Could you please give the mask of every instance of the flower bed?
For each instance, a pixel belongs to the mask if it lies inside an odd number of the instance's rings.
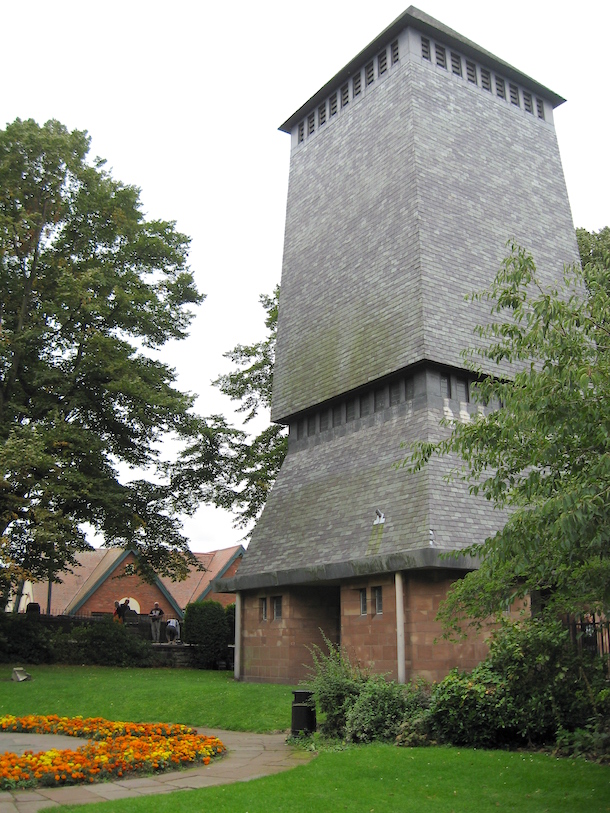
[[[209,764],[210,760],[224,753],[227,749],[218,738],[199,735],[192,729],[182,725],[148,724],[109,721],[102,718],[65,717],[32,715],[22,717],[0,716],[0,731],[28,732],[46,734],[61,734],[94,740],[74,750],[52,750],[36,753],[28,751],[21,756],[8,752],[0,754],[0,789],[24,788],[38,785],[58,786],[120,778],[135,772],[157,772],[198,763]]]

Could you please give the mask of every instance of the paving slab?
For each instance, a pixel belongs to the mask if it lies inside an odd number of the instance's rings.
[[[205,765],[143,777],[86,785],[65,786],[60,788],[41,788],[0,792],[0,813],[34,813],[64,804],[80,804],[199,788],[249,780],[277,773],[310,761],[315,755],[295,749],[286,743],[287,733],[259,734],[199,728],[198,733],[218,737],[228,749],[226,755]],[[46,735],[6,732],[0,732],[0,753],[7,751],[15,753],[47,751],[53,748],[74,750],[86,741],[61,735]]]

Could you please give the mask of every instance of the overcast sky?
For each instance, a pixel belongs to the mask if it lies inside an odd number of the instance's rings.
[[[150,217],[176,220],[178,228],[192,237],[190,261],[199,289],[208,296],[198,312],[188,340],[168,349],[165,359],[177,368],[179,387],[197,394],[200,414],[230,413],[230,402],[209,383],[228,366],[222,355],[236,344],[262,338],[264,313],[258,303],[259,293],[270,293],[280,278],[289,158],[289,136],[276,129],[344,65],[408,7],[397,0],[331,0],[236,2],[158,2],[154,0],[0,1],[2,80],[0,95],[0,127],[18,117],[44,121],[54,117],[70,128],[87,129],[92,137],[92,154],[106,158],[115,178],[141,187],[145,213]],[[575,225],[595,230],[610,224],[608,138],[608,32],[610,28],[610,3],[592,0],[569,4],[519,0],[496,4],[485,0],[421,0],[418,7],[567,99],[554,116]],[[244,531],[234,530],[230,514],[211,508],[204,508],[184,525],[195,552],[225,547],[240,541]]]

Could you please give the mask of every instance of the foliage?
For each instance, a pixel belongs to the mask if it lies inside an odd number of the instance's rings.
[[[0,662],[9,663],[13,662],[30,664],[53,663],[57,657],[52,637],[36,615],[30,614],[18,614],[14,615],[0,612]]]
[[[228,639],[230,644],[235,644],[235,619],[236,607],[235,603],[231,603],[225,607],[225,613],[227,621],[228,629]]]
[[[413,470],[425,465],[432,455],[458,454],[461,468],[453,473],[468,482],[472,493],[483,495],[500,509],[510,509],[504,529],[485,542],[472,545],[467,552],[481,558],[481,570],[457,582],[442,611],[443,622],[455,628],[468,618],[481,621],[493,610],[499,612],[518,596],[539,595],[545,597],[545,609],[551,616],[566,612],[599,611],[610,608],[610,557],[607,550],[610,537],[610,433],[610,254],[604,247],[608,241],[608,229],[589,240],[590,262],[581,268],[566,269],[562,288],[542,288],[531,255],[515,246],[489,289],[472,298],[491,302],[492,322],[476,330],[484,346],[467,354],[471,368],[481,376],[476,395],[481,404],[502,404],[502,408],[483,411],[467,423],[451,423],[451,436],[438,443],[421,443],[406,462]],[[482,364],[512,365],[513,378],[484,376]]]
[[[570,731],[560,728],[557,735],[556,744],[556,753],[562,756],[575,757],[583,757],[589,760],[608,765],[610,764],[610,715],[604,719],[600,718],[590,723],[583,728],[578,728],[574,731]]]
[[[99,718],[92,719],[29,715],[21,718],[7,715],[0,717],[0,731],[34,732],[45,734],[60,733],[94,740],[85,745],[69,749],[19,755],[8,752],[0,756],[0,790],[41,786],[62,786],[120,778],[131,773],[175,770],[176,766],[189,766],[199,762],[208,765],[213,757],[222,755],[226,750],[219,738],[199,735],[192,729],[180,725],[117,723]]]
[[[109,619],[103,619],[90,623],[80,623],[76,618],[70,630],[64,631],[48,624],[45,619],[38,615],[0,613],[0,640],[4,644],[0,649],[0,661],[7,663],[17,662],[30,664],[49,663],[66,663],[114,666],[151,666],[154,662],[154,651],[150,643],[139,637],[121,624],[114,623]]]
[[[157,442],[166,431],[191,438],[198,425],[189,413],[193,398],[174,388],[174,370],[141,350],[157,351],[169,340],[184,339],[192,315],[189,307],[202,301],[187,265],[188,238],[167,221],[146,221],[142,215],[138,189],[113,180],[100,159],[88,161],[89,139],[87,132],[71,131],[55,120],[42,126],[18,119],[0,132],[0,467],[0,577],[4,588],[25,578],[59,580],[59,574],[75,565],[75,553],[88,548],[81,525],[88,522],[110,544],[131,547],[138,552],[142,575],[151,580],[155,572],[182,578],[194,560],[172,512],[172,496],[168,486],[142,480],[123,485],[118,476],[118,464],[141,468],[160,467]]]
[[[184,618],[184,638],[185,642],[193,645],[191,658],[193,665],[204,669],[217,668],[219,661],[226,660],[229,637],[229,631],[227,619],[223,606],[218,602],[209,600],[201,602],[194,602],[187,605]]]
[[[365,743],[377,740],[386,741],[395,741],[401,725],[408,713],[409,705],[408,690],[405,686],[388,681],[382,676],[370,676],[362,687],[359,694],[346,713],[345,734],[347,741]]]
[[[237,408],[237,412],[247,412],[245,423],[256,417],[260,409],[269,409],[271,405],[273,374],[279,303],[279,286],[276,287],[272,295],[261,295],[259,299],[266,313],[265,326],[268,332],[266,338],[251,345],[238,345],[224,355],[238,368],[232,372],[219,376],[214,383],[221,391],[240,404]]]
[[[457,745],[484,747],[555,742],[558,731],[573,732],[598,716],[601,721],[605,712],[601,700],[607,684],[603,661],[586,653],[580,654],[570,641],[568,632],[560,623],[541,619],[532,619],[527,623],[517,624],[506,622],[491,640],[488,658],[468,674],[453,670],[433,691],[430,708],[432,727],[439,739]]]
[[[71,636],[74,642],[74,648],[71,662],[95,665],[118,666],[150,666],[153,661],[153,649],[150,642],[141,638],[132,632],[122,624],[116,623],[109,619],[104,619],[96,623],[78,626],[73,629]]]
[[[181,458],[181,471],[175,484],[175,491],[186,493],[194,504],[202,500],[213,501],[216,505],[236,513],[235,527],[245,528],[258,517],[264,506],[287,451],[287,439],[284,426],[269,425],[252,438],[244,430],[229,426],[224,419],[215,416],[207,421],[205,428],[184,452]],[[279,299],[279,286],[271,296],[261,296],[260,300],[267,314],[265,322],[267,333],[266,338],[249,346],[238,345],[226,355],[238,369],[221,376],[213,383],[224,393],[239,404],[237,411],[247,413],[244,424],[256,418],[260,411],[270,409]]]
[[[431,724],[435,733],[440,740],[456,745],[467,745],[471,747],[496,747],[504,744],[512,738],[515,722],[515,711],[512,698],[508,692],[505,681],[485,664],[481,664],[470,673],[462,673],[455,669],[439,683],[433,693],[431,705]]]
[[[316,645],[310,648],[312,662],[307,683],[311,686],[318,706],[325,718],[321,726],[322,732],[329,737],[344,737],[348,712],[362,691],[368,679],[368,673],[358,665],[352,665],[347,654],[343,648],[331,642],[324,636],[326,652]]]

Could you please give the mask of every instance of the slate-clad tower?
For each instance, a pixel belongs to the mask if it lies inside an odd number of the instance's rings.
[[[437,678],[454,665],[472,665],[483,651],[475,646],[434,648],[436,605],[463,565],[438,558],[439,552],[485,539],[503,520],[488,504],[473,498],[458,484],[443,481],[448,462],[434,461],[415,477],[392,465],[404,455],[400,442],[439,437],[441,416],[465,419],[476,408],[469,398],[471,379],[459,352],[474,343],[473,328],[488,318],[488,306],[467,302],[465,296],[490,284],[512,239],[532,252],[543,279],[557,279],[566,263],[578,261],[575,237],[553,123],[553,109],[565,100],[412,6],[282,125],[292,144],[272,413],[273,420],[290,426],[289,452],[235,580],[224,585],[241,593],[236,672],[243,678],[293,681],[301,676],[308,644],[319,641],[319,629],[400,680],[418,672]]]

